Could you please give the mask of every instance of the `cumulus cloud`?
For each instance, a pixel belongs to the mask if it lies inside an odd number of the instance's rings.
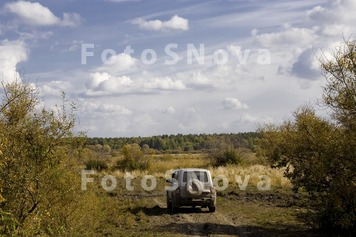
[[[123,53],[119,54],[116,54],[109,57],[106,60],[101,67],[97,68],[98,71],[104,71],[112,73],[116,73],[121,72],[127,70],[131,68],[136,64],[137,61],[138,60],[128,54]]]
[[[132,23],[138,25],[141,29],[157,31],[162,31],[171,29],[174,30],[188,30],[189,28],[189,23],[188,19],[183,18],[178,16],[179,15],[174,15],[171,19],[167,21],[155,20],[147,20],[147,21],[141,18],[139,18],[135,19]]]
[[[281,28],[276,31],[258,34],[258,30],[253,30],[252,35],[259,44],[273,51],[273,60],[278,62],[277,68],[278,74],[287,74],[309,80],[321,79],[319,58],[326,55],[329,52],[335,49],[335,43],[342,44],[340,41],[343,35],[347,38],[352,37],[356,29],[354,22],[356,21],[356,16],[354,13],[356,10],[356,2],[352,0],[328,0],[325,4],[314,7],[305,11],[305,18],[296,23],[285,23],[281,25]]]
[[[91,73],[90,76],[90,80],[86,83],[86,87],[89,89],[96,91],[103,91],[108,92],[119,93],[126,92],[130,87],[130,86],[133,82],[129,77],[125,76],[119,76],[117,77],[105,72],[101,73],[99,72],[95,72],[97,73]]]
[[[316,79],[321,75],[320,72],[320,64],[319,64],[315,54],[311,48],[304,50],[300,55],[297,59],[297,60],[292,66],[291,73],[301,78],[310,79]]]
[[[56,25],[67,26],[76,26],[81,23],[82,19],[80,15],[76,13],[63,13],[63,20],[54,15],[49,8],[46,7],[37,2],[18,1],[16,2],[7,3],[4,8],[7,11],[14,14],[21,19],[23,23],[31,25],[44,26]]]
[[[227,110],[238,109],[246,109],[248,108],[247,104],[240,102],[238,99],[234,98],[225,98],[222,102],[222,108]]]
[[[190,88],[201,89],[212,88],[215,86],[213,81],[211,80],[200,71],[195,71],[197,72],[193,72],[191,76],[184,75],[185,78],[188,78],[186,83]]]
[[[21,41],[14,41],[2,40],[4,41],[0,41],[0,81],[8,82],[12,82],[18,79],[20,79],[20,75],[16,69],[17,64],[21,62],[26,61],[28,57],[28,51],[27,51],[25,43]]]
[[[321,34],[327,36],[336,36],[340,37],[340,34],[349,35],[353,34],[356,26],[352,23],[356,20],[355,14],[353,14],[356,10],[356,5],[355,1],[351,0],[342,0],[340,1],[329,1],[328,5],[324,7],[320,6],[317,6],[312,9],[307,11],[306,14],[307,21],[310,25],[314,26],[316,31]]]

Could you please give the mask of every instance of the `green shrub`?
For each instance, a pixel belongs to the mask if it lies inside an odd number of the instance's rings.
[[[150,164],[148,156],[149,155],[145,155],[141,148],[138,144],[128,144],[122,147],[122,153],[124,157],[123,159],[118,160],[116,164],[116,168],[121,170],[123,171],[142,170],[146,170],[148,169]]]
[[[92,170],[103,171],[108,169],[108,165],[106,161],[102,160],[95,159],[91,159],[89,160],[85,163],[87,171],[88,170]]]
[[[232,149],[231,148],[219,152],[215,154],[211,157],[212,161],[212,165],[216,167],[219,166],[225,166],[230,164],[237,165],[235,164],[240,164],[242,160],[242,155],[234,149]]]

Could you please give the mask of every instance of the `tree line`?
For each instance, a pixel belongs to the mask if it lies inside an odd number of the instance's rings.
[[[154,150],[169,153],[194,152],[199,152],[213,148],[213,142],[219,140],[230,144],[236,148],[246,148],[254,151],[259,137],[258,132],[245,132],[243,133],[207,134],[189,134],[185,135],[181,134],[173,135],[163,135],[147,137],[121,137],[113,138],[93,137],[86,139],[86,145],[108,145],[111,149],[120,150],[127,144],[138,144],[141,148],[145,145]]]

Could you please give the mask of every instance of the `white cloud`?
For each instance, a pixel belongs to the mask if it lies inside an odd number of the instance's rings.
[[[208,35],[212,28],[216,33],[232,31],[222,38],[213,34],[207,39],[205,53],[207,59],[211,59],[211,52],[217,49],[227,49],[229,60],[225,65],[216,65],[206,60],[203,66],[196,63],[189,65],[185,61],[186,47],[180,44],[174,51],[182,55],[176,65],[163,65],[162,40],[169,42],[170,38],[161,39],[155,34],[133,34],[135,29],[127,30],[123,27],[122,35],[126,34],[125,43],[134,43],[138,54],[149,44],[158,52],[157,64],[144,66],[139,57],[135,58],[127,54],[112,55],[109,60],[112,64],[99,64],[78,69],[82,74],[70,80],[73,95],[83,96],[78,106],[84,130],[90,128],[97,131],[91,135],[110,136],[122,136],[164,134],[164,133],[227,132],[250,131],[256,128],[255,123],[273,122],[272,118],[277,119],[288,115],[294,108],[308,100],[312,101],[321,94],[322,80],[299,80],[300,77],[309,77],[319,69],[312,58],[320,47],[330,48],[347,28],[350,33],[355,28],[352,21],[347,21],[339,9],[331,16],[333,9],[322,1],[310,3],[300,1],[294,3],[290,0],[283,3],[283,8],[278,8],[279,4],[262,4],[266,17],[258,18],[261,10],[251,7],[254,12],[244,12],[237,15],[221,11],[223,18],[218,24],[228,28],[216,29],[216,25],[205,24],[202,28],[198,27],[202,33],[192,35],[195,43]],[[137,21],[135,27],[150,30],[189,29],[188,19],[186,27],[178,27],[175,21],[169,18],[175,14],[173,10],[165,13],[157,12]],[[270,50],[272,59],[271,64],[258,66],[255,59],[258,55],[257,50],[261,45]],[[72,37],[78,41],[67,39],[65,44],[58,38],[59,45],[69,50],[78,50],[81,37]],[[58,93],[56,83],[47,83],[40,87],[41,93],[50,94]],[[253,31],[251,36],[230,33],[240,26],[252,29],[257,26],[262,27]],[[96,31],[98,50],[103,49],[110,40],[100,41],[106,35]],[[60,18],[59,13],[55,12],[60,22],[67,18],[69,22],[74,21],[75,15]],[[241,59],[250,48],[250,53],[245,65]],[[178,35],[174,35],[173,42],[186,42]],[[202,25],[200,15],[196,15],[194,26],[198,23]],[[50,80],[64,76],[52,73]],[[88,78],[85,88],[80,78]],[[247,17],[248,21],[241,21],[241,14]],[[117,28],[118,24],[114,24],[105,29]],[[16,70],[17,63],[13,63],[12,71]],[[312,9],[317,4],[323,4],[322,7]],[[293,7],[291,15],[290,4],[299,4]],[[157,17],[159,15],[170,16],[164,19]],[[280,67],[284,74],[276,73]],[[312,5],[310,12],[303,11]],[[233,23],[225,22],[234,17]],[[181,14],[190,14],[180,9]],[[72,76],[70,71],[63,74]],[[348,9],[344,14],[350,16]],[[284,11],[283,16],[277,14]],[[207,7],[212,6],[206,2]]]
[[[284,74],[309,80],[317,80],[322,78],[320,71],[320,65],[319,58],[326,56],[330,60],[330,51],[335,50],[335,45],[342,45],[342,36],[355,38],[353,35],[356,30],[355,22],[356,16],[354,13],[356,9],[356,2],[352,0],[330,0],[322,5],[314,6],[304,12],[305,18],[301,18],[297,23],[286,22],[280,26],[281,28],[272,32],[257,34],[258,30],[254,30],[252,35],[259,44],[271,50],[274,63],[277,64],[277,70],[280,75]]]
[[[194,71],[191,76],[183,75],[187,81],[188,82],[186,82],[189,87],[197,89],[212,88],[215,86],[213,81],[211,80],[200,71]]]
[[[279,32],[261,34],[256,36],[257,41],[262,45],[266,47],[277,46],[279,47],[282,46],[290,47],[292,45],[298,45],[298,47],[303,47],[310,45],[314,42],[316,37],[313,30],[312,29],[302,28],[288,28],[284,30]]]
[[[69,91],[70,87],[71,89],[71,84],[67,81],[52,81],[38,87],[39,91],[42,96],[48,96],[46,95],[55,96],[59,96],[61,91]]]
[[[175,114],[176,112],[175,108],[171,106],[167,107],[169,108],[166,108],[165,112],[171,114]]]
[[[69,26],[77,26],[82,20],[79,14],[75,13],[63,13],[63,18],[62,20],[53,14],[50,9],[44,6],[37,2],[17,1],[18,2],[13,2],[5,5],[5,10],[12,13],[16,15],[21,19],[23,23],[31,25],[46,26],[54,25]]]
[[[60,19],[53,14],[48,8],[41,5],[40,3],[36,2],[35,3],[23,1],[17,1],[19,2],[14,2],[6,4],[5,7],[8,11],[15,14],[24,20],[26,23],[36,25],[54,25],[59,23]]]
[[[104,71],[112,73],[116,73],[131,69],[136,63],[137,61],[138,60],[133,57],[131,57],[131,55],[123,53],[115,55],[113,55],[106,59],[106,60],[101,67],[97,68],[98,71]]]
[[[149,20],[147,21],[141,18],[136,19],[131,23],[139,25],[140,29],[159,31],[172,29],[175,30],[188,30],[189,28],[189,23],[188,19],[183,18],[178,16],[179,15],[174,15],[171,19],[167,21],[155,20]]]
[[[319,33],[328,37],[332,37],[334,36],[339,37],[343,34],[349,36],[353,34],[356,26],[352,23],[356,20],[356,17],[354,13],[356,9],[355,1],[349,0],[344,0],[342,1],[330,1],[328,7],[317,6],[310,10],[306,12],[307,22],[315,26],[315,30]]]
[[[14,80],[20,79],[20,75],[17,70],[16,67],[18,63],[22,62],[27,60],[28,56],[28,51],[27,51],[25,43],[21,41],[14,41],[2,40],[4,41],[0,41],[0,81],[11,82],[16,81]]]
[[[333,18],[324,7],[318,6],[317,6],[312,9],[307,11],[306,10],[306,14],[307,20],[317,22],[331,22],[334,20]]]
[[[67,12],[63,13],[63,19],[60,23],[61,26],[74,27],[80,25],[82,23],[83,19],[78,13],[65,13]]]
[[[181,80],[174,80],[168,77],[163,77],[165,78],[154,78],[144,83],[143,87],[149,89],[168,90],[182,90],[187,88]]]
[[[85,113],[93,114],[94,113],[106,113],[111,115],[114,114],[127,115],[131,115],[132,111],[128,109],[123,106],[116,104],[104,103],[100,101],[96,100],[80,100],[79,103],[80,112]]]
[[[263,117],[254,116],[249,114],[244,114],[240,119],[241,122],[254,123],[258,123],[269,124],[273,122],[273,118],[267,116]]]
[[[238,99],[234,98],[225,98],[222,102],[222,106],[223,106],[222,108],[227,110],[236,109],[246,109],[248,108],[247,104],[240,102]]]
[[[129,77],[125,76],[120,76],[116,77],[110,74],[105,72],[101,73],[99,72],[95,72],[97,73],[91,73],[90,76],[90,80],[86,83],[86,87],[91,90],[102,91],[106,92],[119,93],[123,93],[128,91],[133,82]]]

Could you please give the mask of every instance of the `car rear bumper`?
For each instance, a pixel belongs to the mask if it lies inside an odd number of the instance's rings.
[[[179,206],[215,206],[216,200],[216,198],[214,197],[204,197],[202,198],[187,198],[183,199],[181,198],[177,200],[176,204]]]

